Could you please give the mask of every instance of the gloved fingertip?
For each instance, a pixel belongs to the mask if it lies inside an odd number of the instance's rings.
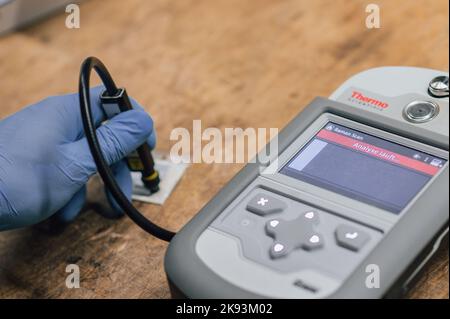
[[[149,115],[143,111],[137,110],[131,110],[119,114],[103,125],[97,130],[97,134],[106,159],[109,164],[114,164],[146,142],[153,129],[153,122]]]
[[[150,147],[152,149],[154,149],[156,146],[156,134],[152,119],[141,105],[134,99],[130,97],[130,100],[132,105],[135,110],[139,110],[146,113],[150,118],[150,119],[152,122],[152,131],[150,135],[148,136],[147,143]]]
[[[131,97],[129,97],[131,103],[133,107],[133,109],[145,111],[142,105],[133,98]]]
[[[148,145],[149,145],[152,150],[156,147],[156,133],[154,129],[153,129],[152,133],[150,135],[147,140]]]
[[[99,98],[101,94],[105,89],[105,86],[103,85],[97,85],[99,86],[92,87],[90,90],[90,94],[91,98]]]
[[[78,191],[66,205],[54,214],[51,218],[55,219],[64,224],[67,224],[71,222],[78,216],[84,205],[86,200],[86,185]]]
[[[119,186],[124,194],[127,198],[127,199],[131,201],[132,193],[132,181],[130,172],[127,166],[125,161],[120,161],[111,167],[113,171],[116,180]],[[122,209],[118,204],[108,189],[105,189],[106,196],[110,205],[112,210],[111,214],[106,215],[104,214],[105,217],[113,219],[123,217],[124,213]]]
[[[143,110],[131,110],[129,115],[130,119],[133,119],[136,123],[137,127],[141,130],[142,134],[147,136],[152,134],[154,125],[153,124],[153,120],[148,113]],[[129,112],[126,112],[122,114],[125,114]]]
[[[147,137],[153,132],[153,121],[149,114],[142,110],[134,110],[134,109],[119,114],[112,118],[106,125],[116,128],[126,128],[132,133]]]
[[[45,220],[35,225],[35,228],[44,233],[50,235],[58,235],[62,233],[69,223],[73,221],[79,214],[83,207],[86,199],[86,185],[83,188],[79,190],[65,206],[56,212],[56,213]]]

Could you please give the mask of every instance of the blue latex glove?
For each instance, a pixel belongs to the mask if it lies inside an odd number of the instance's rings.
[[[84,135],[79,106],[78,94],[50,97],[36,104],[30,106],[11,116],[0,121],[0,231],[31,225],[44,220],[53,214],[63,222],[70,222],[78,215],[85,201],[86,195],[86,184],[90,177],[96,173],[96,167]],[[98,127],[97,134],[105,157],[115,173],[115,177],[126,195],[131,198],[132,185],[130,173],[123,158],[147,141],[153,149],[155,142],[152,118],[132,99],[134,109],[120,114]],[[104,119],[99,97],[104,88],[98,87],[91,90],[91,102],[94,118],[98,126]],[[108,198],[119,215],[120,209],[108,193]]]

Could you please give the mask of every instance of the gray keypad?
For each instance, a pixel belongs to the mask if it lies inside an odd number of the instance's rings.
[[[337,227],[335,234],[336,240],[338,245],[340,246],[356,252],[362,249],[367,242],[368,242],[370,238],[368,234],[355,227],[347,225],[341,225]]]
[[[263,193],[259,193],[251,199],[247,205],[247,209],[251,212],[261,216],[265,216],[270,214],[281,213],[288,206],[284,202],[280,200],[269,195]]]
[[[219,231],[239,239],[242,251],[242,257],[271,268],[280,273],[288,274],[296,271],[312,269],[329,274],[338,278],[345,278],[381,238],[382,233],[373,229],[343,218],[337,214],[324,210],[309,203],[304,202],[298,197],[291,195],[288,189],[284,189],[278,185],[267,185],[277,189],[276,193],[268,187],[260,187],[267,181],[256,181],[253,186],[249,187],[250,191],[244,193],[224,211],[222,215],[214,221],[213,227]],[[345,238],[340,245],[337,240],[337,229],[343,225],[350,226],[358,230],[358,235],[363,232],[369,236],[369,240],[355,253],[355,241],[345,244],[351,238]],[[351,232],[347,237],[356,236]]]
[[[294,220],[288,221],[282,219],[271,219],[266,224],[266,233],[275,240],[274,241],[270,249],[269,254],[273,259],[285,256],[296,249],[302,249],[310,251],[323,247],[323,237],[315,229],[315,227],[318,223],[318,214],[312,210],[304,213]]]

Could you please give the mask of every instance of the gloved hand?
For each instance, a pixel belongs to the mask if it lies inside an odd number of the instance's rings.
[[[86,183],[96,171],[96,166],[91,155],[87,141],[84,136],[78,94],[49,97],[38,103],[30,106],[0,121],[0,231],[31,225],[44,220],[55,213],[57,218],[64,222],[71,222],[80,211],[86,199]],[[111,164],[117,181],[126,195],[131,198],[132,186],[130,173],[123,158],[142,144],[147,141],[152,149],[155,143],[152,118],[132,99],[134,109],[117,115],[97,129],[97,134],[106,159]],[[103,86],[91,89],[91,103],[94,118],[98,126],[105,119],[99,99]],[[108,193],[110,202],[118,213],[120,209]]]

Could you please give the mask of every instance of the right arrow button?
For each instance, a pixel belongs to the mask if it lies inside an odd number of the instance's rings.
[[[338,245],[345,248],[356,252],[362,249],[364,245],[368,242],[370,238],[368,234],[364,232],[357,228],[347,225],[341,225],[337,227],[335,232],[336,240]]]

